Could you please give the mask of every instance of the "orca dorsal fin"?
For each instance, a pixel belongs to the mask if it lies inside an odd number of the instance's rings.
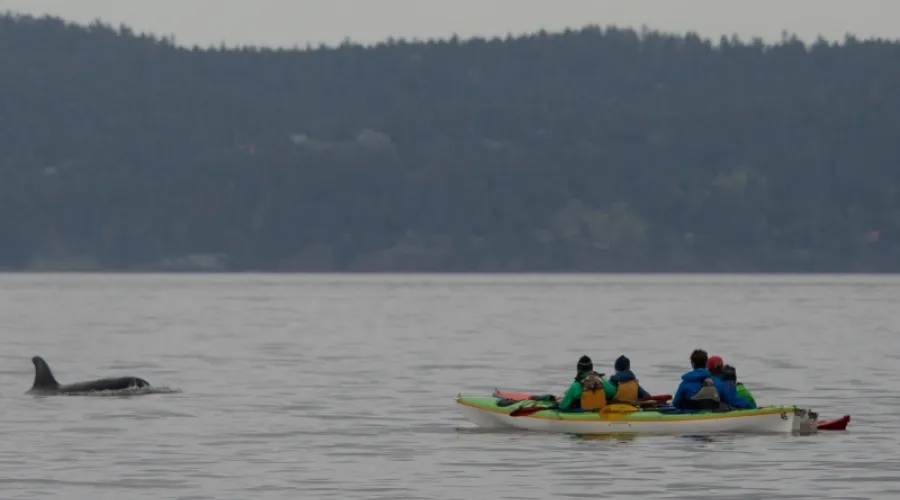
[[[60,386],[45,360],[39,356],[34,356],[32,359],[35,369],[35,377],[32,389],[55,389]]]

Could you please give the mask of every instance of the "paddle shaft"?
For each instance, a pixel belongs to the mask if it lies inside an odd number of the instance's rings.
[[[494,396],[499,398],[523,401],[532,400],[542,400],[547,395],[538,396],[527,393],[517,393],[501,391],[499,389],[495,389]],[[665,403],[671,400],[672,396],[668,394],[663,394],[659,395],[652,395],[648,398],[639,399],[638,402],[644,402],[655,401],[658,403]],[[562,400],[561,396],[556,398],[556,400]]]

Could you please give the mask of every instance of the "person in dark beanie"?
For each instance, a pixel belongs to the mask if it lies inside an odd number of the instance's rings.
[[[743,383],[738,381],[735,367],[728,365],[723,366],[721,378],[725,383],[727,385],[734,387],[738,396],[756,405],[755,399],[750,391]]]
[[[603,373],[594,372],[592,361],[588,356],[584,355],[578,361],[576,368],[577,374],[559,404],[559,410],[579,410],[593,411],[606,406],[607,401],[612,399],[616,391],[615,387],[603,378]]]
[[[635,374],[630,370],[630,360],[625,355],[621,355],[616,360],[614,365],[615,373],[611,376],[609,381],[617,390],[613,398],[618,401],[627,402],[633,402],[642,399],[646,399],[650,397],[650,393],[645,390],[640,386]]]

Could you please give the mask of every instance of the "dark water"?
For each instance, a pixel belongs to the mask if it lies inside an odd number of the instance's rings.
[[[695,276],[678,277],[410,276],[143,276],[137,275],[0,275],[0,317],[3,339],[0,394],[3,398],[0,486],[3,498],[130,499],[334,499],[607,498],[891,498],[900,493],[900,457],[895,436],[900,428],[896,332],[900,325],[900,278]],[[627,353],[643,384],[653,392],[673,392],[693,348],[702,347],[734,364],[761,404],[796,404],[820,411],[824,417],[853,413],[848,432],[801,436],[741,436],[706,439],[647,437],[631,439],[583,439],[562,435],[479,432],[460,416],[451,399],[458,393],[486,396],[495,387],[560,393],[568,383],[578,357],[585,352],[608,371],[617,355]],[[132,397],[35,397],[22,394],[31,386],[34,354],[43,355],[62,383],[110,375],[132,374],[183,392]]]

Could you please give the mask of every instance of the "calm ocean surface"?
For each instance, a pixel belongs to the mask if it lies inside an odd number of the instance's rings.
[[[897,332],[900,327],[900,277],[850,276],[520,276],[136,275],[0,274],[2,438],[0,442],[0,496],[4,499],[353,499],[632,498],[851,499],[894,498],[900,496],[900,409]],[[852,413],[849,430],[808,436],[727,436],[719,438],[641,437],[630,439],[587,439],[570,436],[476,431],[455,409],[454,395],[488,395],[496,388],[560,393],[569,384],[578,356],[590,354],[597,368],[609,372],[617,355],[627,354],[643,385],[655,393],[673,393],[692,349],[701,347],[733,364],[761,404],[795,404],[820,411],[822,419]],[[130,373],[180,392],[129,397],[25,396],[33,381],[32,355],[43,355],[62,383]]]

